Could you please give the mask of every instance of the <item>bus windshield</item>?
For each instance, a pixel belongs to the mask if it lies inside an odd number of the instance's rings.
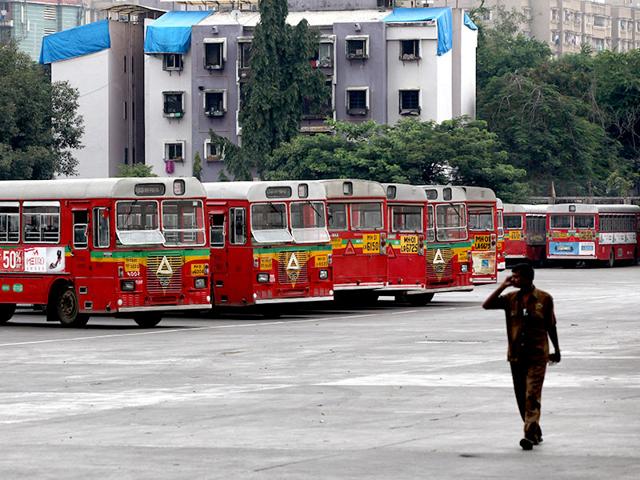
[[[422,232],[422,208],[418,206],[392,206],[392,231],[397,232]]]
[[[295,202],[290,205],[291,217],[291,230],[295,243],[329,242],[330,238],[326,227],[324,206],[322,202],[315,202],[307,201],[305,202]]]
[[[165,243],[165,239],[159,228],[158,201],[144,201],[134,200],[132,201],[119,201],[116,205],[116,232],[118,241],[122,245],[160,245]]]
[[[520,215],[509,215],[505,214],[504,217],[504,225],[506,229],[522,229],[522,216]]]
[[[436,218],[437,240],[442,241],[459,240],[467,238],[467,231],[465,208],[463,204],[443,204],[436,207]]]
[[[594,216],[590,215],[576,215],[574,218],[574,228],[579,229],[579,228],[584,229],[595,229],[595,220]]]
[[[166,240],[165,245],[175,246],[188,245],[204,245],[205,241],[205,234],[203,216],[203,206],[201,201],[197,200],[166,200],[162,202],[162,230]]]
[[[494,230],[492,210],[488,209],[486,210],[477,210],[469,211],[469,230],[478,231],[490,231]]]
[[[268,203],[251,205],[251,228],[254,239],[259,243],[276,243],[291,242],[293,239],[288,229],[286,204],[282,203],[272,203]]]
[[[353,230],[376,229],[380,229],[383,227],[382,218],[382,203],[355,203],[351,205],[351,222]]]

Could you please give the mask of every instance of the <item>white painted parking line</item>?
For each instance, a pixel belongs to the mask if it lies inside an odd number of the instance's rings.
[[[116,334],[101,335],[65,338],[10,343],[0,344],[0,347],[7,347],[38,344],[81,341],[95,339],[113,338],[133,336],[154,335],[183,332],[189,332],[203,330],[210,330],[230,328],[243,328],[270,325],[286,325],[302,323],[309,323],[333,320],[346,320],[374,316],[378,314],[366,314],[359,315],[336,317],[328,317],[298,320],[262,322],[246,324],[239,324],[217,325],[202,327],[189,327],[177,329],[162,330],[162,329],[150,331]]]

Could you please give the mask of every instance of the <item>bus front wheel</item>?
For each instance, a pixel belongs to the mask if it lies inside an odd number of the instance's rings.
[[[86,325],[89,319],[88,315],[79,312],[79,305],[76,293],[72,287],[69,286],[58,289],[54,295],[47,309],[48,320],[53,321],[58,321],[62,326],[71,328],[76,327],[82,327]]]
[[[0,325],[5,323],[9,321],[12,317],[15,312],[16,308],[16,304],[0,304]]]
[[[158,325],[162,319],[162,316],[159,314],[142,314],[134,317],[134,321],[142,328],[150,328],[154,327]]]
[[[407,299],[410,305],[415,306],[424,306],[430,303],[434,296],[434,293],[425,293],[421,294],[417,294],[407,295]]]
[[[614,267],[615,263],[615,256],[614,251],[615,250],[611,249],[610,254],[608,261],[606,261],[606,265],[609,269],[610,268]]]

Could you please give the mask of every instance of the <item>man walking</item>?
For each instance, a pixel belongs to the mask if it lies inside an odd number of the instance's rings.
[[[533,285],[534,271],[529,264],[518,264],[512,268],[512,275],[506,278],[503,282],[483,303],[483,309],[505,309],[508,341],[508,359],[510,363],[515,394],[520,414],[524,424],[524,436],[519,445],[525,450],[530,450],[542,441],[542,432],[540,427],[541,395],[546,369],[547,362],[560,362],[560,353],[552,295],[538,289]],[[501,296],[502,292],[511,286],[520,289]],[[555,353],[549,354],[548,338],[553,343]]]

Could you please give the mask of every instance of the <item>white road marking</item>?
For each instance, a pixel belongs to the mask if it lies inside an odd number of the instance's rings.
[[[160,329],[151,331],[128,333],[101,335],[78,337],[41,340],[0,344],[0,347],[5,347],[62,342],[70,342],[97,339],[150,335],[155,335],[172,333],[231,328],[243,328],[270,325],[285,325],[303,323],[309,323],[333,320],[344,320],[374,316],[378,314],[363,314],[350,316],[317,318],[300,320],[278,321],[265,322],[245,324],[237,324],[219,325],[200,327],[189,327],[185,328],[164,330]]]

